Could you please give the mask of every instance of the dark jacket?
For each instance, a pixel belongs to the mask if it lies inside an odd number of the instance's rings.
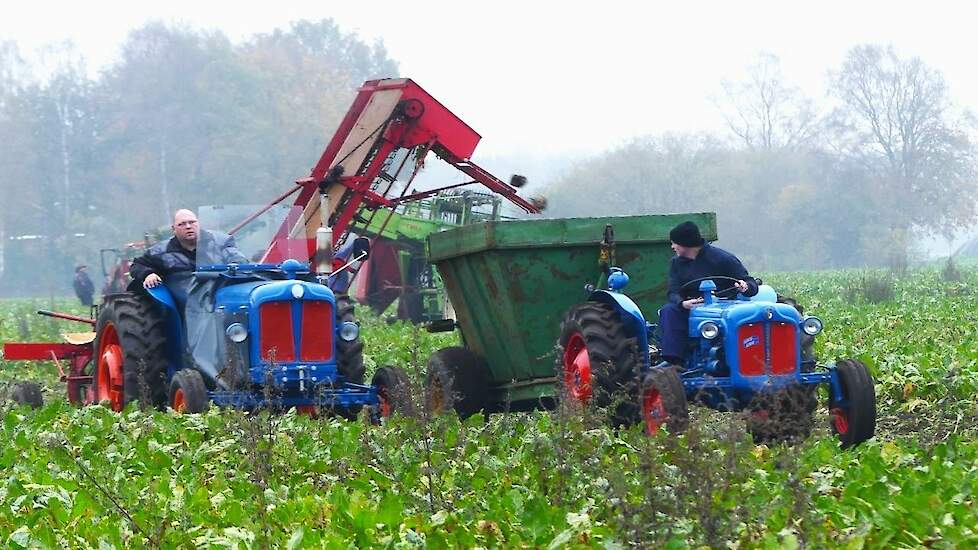
[[[129,288],[141,288],[144,280],[151,273],[157,273],[165,282],[169,275],[178,274],[188,275],[193,272],[198,264],[246,263],[247,259],[243,255],[236,247],[233,237],[225,233],[201,229],[198,239],[196,250],[190,251],[182,247],[176,237],[157,243],[151,247],[141,256],[133,260],[130,271],[133,281]]]
[[[84,271],[77,271],[73,280],[73,288],[77,296],[83,305],[89,306],[93,305],[94,285],[88,274]]]
[[[683,288],[685,284],[696,279],[711,276],[722,276],[745,281],[749,287],[745,296],[752,296],[758,293],[758,282],[750,276],[737,256],[706,243],[694,260],[683,257],[675,257],[671,260],[668,279],[668,301],[678,304],[686,299],[700,297],[699,284],[695,283]],[[734,282],[727,279],[714,279],[718,292],[733,287]],[[727,292],[717,293],[722,297],[732,297],[736,295],[737,291],[733,289]]]

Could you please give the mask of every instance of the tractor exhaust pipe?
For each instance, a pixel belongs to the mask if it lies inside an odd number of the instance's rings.
[[[327,276],[332,273],[333,249],[333,237],[329,219],[329,205],[328,188],[331,180],[339,177],[342,173],[342,166],[336,166],[319,186],[320,214],[320,226],[316,231],[316,249],[314,257],[315,270],[321,281],[325,281]]]

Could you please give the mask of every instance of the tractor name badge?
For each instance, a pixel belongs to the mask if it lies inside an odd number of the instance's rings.
[[[756,336],[749,336],[743,340],[742,344],[745,349],[752,347],[755,345],[759,344],[759,338]]]

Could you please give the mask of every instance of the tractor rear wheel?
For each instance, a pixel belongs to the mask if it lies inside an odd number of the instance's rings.
[[[437,351],[429,359],[426,380],[426,407],[429,412],[440,413],[454,409],[459,416],[464,418],[483,410],[488,406],[487,388],[489,384],[488,367],[484,359],[464,347],[448,347]]]
[[[43,407],[43,400],[40,387],[37,383],[31,382],[20,382],[13,385],[10,395],[12,400],[18,405],[27,405],[33,409],[37,409]]]
[[[358,335],[356,339],[348,341],[337,338],[337,355],[338,371],[349,383],[362,384],[365,378],[365,369],[363,361],[363,343]],[[336,323],[356,322],[354,304],[351,298],[345,294],[337,294],[336,299]]]
[[[102,306],[96,325],[94,393],[96,402],[107,401],[113,410],[120,412],[127,403],[145,397],[151,406],[162,407],[166,402],[167,395],[166,376],[167,363],[166,352],[166,335],[163,316],[149,298],[140,294],[126,293],[115,295]]]
[[[685,430],[689,423],[688,403],[682,381],[675,367],[671,366],[662,368],[655,368],[643,376],[640,391],[641,417],[647,434],[654,435],[664,424],[671,433],[678,433]]]
[[[841,448],[849,448],[869,439],[875,434],[876,409],[876,399],[874,382],[868,368],[860,360],[849,359],[836,362],[836,370],[841,387],[844,403],[835,403],[830,398],[829,407],[832,430],[839,436]]]
[[[205,383],[199,371],[191,368],[185,368],[175,373],[169,387],[169,405],[175,412],[192,414],[206,412],[210,404]]]
[[[610,408],[610,419],[614,425],[631,425],[639,420],[641,411],[637,404],[638,392],[638,361],[637,338],[628,336],[625,325],[619,313],[609,305],[597,302],[585,302],[570,309],[562,321],[558,346],[562,350],[558,358],[557,373],[559,382],[563,384],[562,397],[584,405],[593,404],[597,406]]]
[[[380,401],[375,411],[375,416],[379,419],[387,418],[395,414],[406,416],[413,416],[415,412],[414,404],[411,397],[411,385],[407,374],[400,368],[386,366],[378,369],[372,379],[372,385],[377,388],[378,396]]]

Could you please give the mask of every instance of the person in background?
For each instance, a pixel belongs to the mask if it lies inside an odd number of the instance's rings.
[[[75,274],[73,280],[73,288],[76,295],[83,305],[89,307],[93,307],[94,285],[88,274],[86,265],[78,265],[75,270]]]
[[[668,302],[659,310],[659,325],[662,342],[661,354],[664,362],[683,368],[688,338],[688,322],[690,310],[702,304],[703,300],[698,284],[690,282],[711,277],[721,277],[713,281],[717,286],[719,297],[732,297],[739,293],[748,297],[758,293],[758,284],[735,255],[707,243],[700,233],[698,226],[690,220],[673,227],[670,233],[671,247],[676,255],[670,262],[668,278]]]

